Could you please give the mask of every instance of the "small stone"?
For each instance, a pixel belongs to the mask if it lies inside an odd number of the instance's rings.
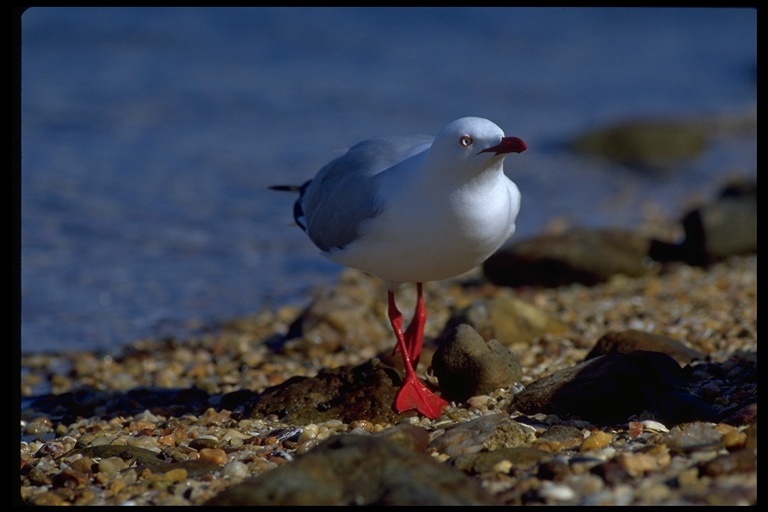
[[[186,469],[182,468],[175,468],[170,470],[163,473],[162,479],[167,482],[180,482],[185,480],[189,477]]]
[[[217,448],[219,444],[218,439],[212,436],[201,436],[197,438],[192,440],[188,444],[189,447],[199,451],[200,450],[206,448]]]
[[[92,472],[92,468],[94,464],[93,459],[87,457],[83,457],[70,463],[70,467],[76,471],[83,473],[88,473]]]
[[[204,448],[199,450],[200,456],[200,460],[213,463],[219,465],[223,465],[227,463],[228,457],[225,451],[221,449],[217,448]]]
[[[549,499],[557,501],[567,501],[575,499],[576,495],[575,491],[570,487],[564,484],[556,484],[549,481],[544,481],[540,490],[539,491],[539,495],[546,499]]]
[[[729,449],[742,448],[745,446],[747,439],[747,433],[734,430],[726,433],[721,439],[722,445]]]
[[[109,475],[113,475],[127,467],[126,461],[119,457],[109,457],[100,460],[98,464],[98,471]]]
[[[240,461],[232,461],[225,464],[221,471],[222,476],[226,478],[238,480],[242,479],[248,476],[249,474],[248,466],[244,463]]]
[[[613,437],[612,433],[601,431],[595,431],[590,434],[581,444],[579,448],[580,453],[593,450],[598,450],[608,445],[612,441]]]
[[[656,457],[645,453],[640,453],[622,452],[617,456],[617,460],[626,471],[630,475],[637,478],[641,477],[647,472],[655,471],[660,468],[660,464]]]

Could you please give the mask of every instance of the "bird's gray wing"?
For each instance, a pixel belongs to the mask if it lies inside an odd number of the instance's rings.
[[[382,208],[377,199],[376,182],[374,176],[411,157],[428,149],[434,137],[424,136],[406,137],[391,137],[370,139],[353,146],[347,153],[324,166],[313,179],[302,187],[302,194],[297,205],[303,214],[307,233],[313,242],[323,251],[342,248],[360,237],[361,223],[378,215]]]

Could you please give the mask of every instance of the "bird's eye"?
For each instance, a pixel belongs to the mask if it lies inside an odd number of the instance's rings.
[[[462,147],[470,147],[473,143],[473,139],[472,137],[467,135],[463,135],[460,139],[460,143]]]

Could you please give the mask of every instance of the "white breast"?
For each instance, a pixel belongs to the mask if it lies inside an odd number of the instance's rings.
[[[388,206],[380,215],[366,222],[362,229],[364,236],[342,249],[323,253],[332,261],[373,274],[389,283],[420,282],[446,279],[466,272],[480,264],[498,249],[514,233],[516,217],[520,206],[520,195],[516,185],[504,175],[499,166],[499,171],[486,177],[481,185],[473,183],[454,190],[430,190],[428,195],[416,193],[421,187],[396,187],[383,193],[389,194],[385,202]]]

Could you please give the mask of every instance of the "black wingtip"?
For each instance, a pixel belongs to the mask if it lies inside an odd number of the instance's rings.
[[[282,191],[296,192],[300,192],[301,191],[301,187],[296,185],[274,185],[267,187],[271,190]]]
[[[307,227],[304,221],[304,214],[301,202],[302,197],[311,180],[309,180],[300,186],[294,185],[273,185],[268,187],[269,189],[279,191],[286,191],[300,193],[299,197],[294,204],[293,213],[294,219],[296,223],[302,230],[306,231]]]

